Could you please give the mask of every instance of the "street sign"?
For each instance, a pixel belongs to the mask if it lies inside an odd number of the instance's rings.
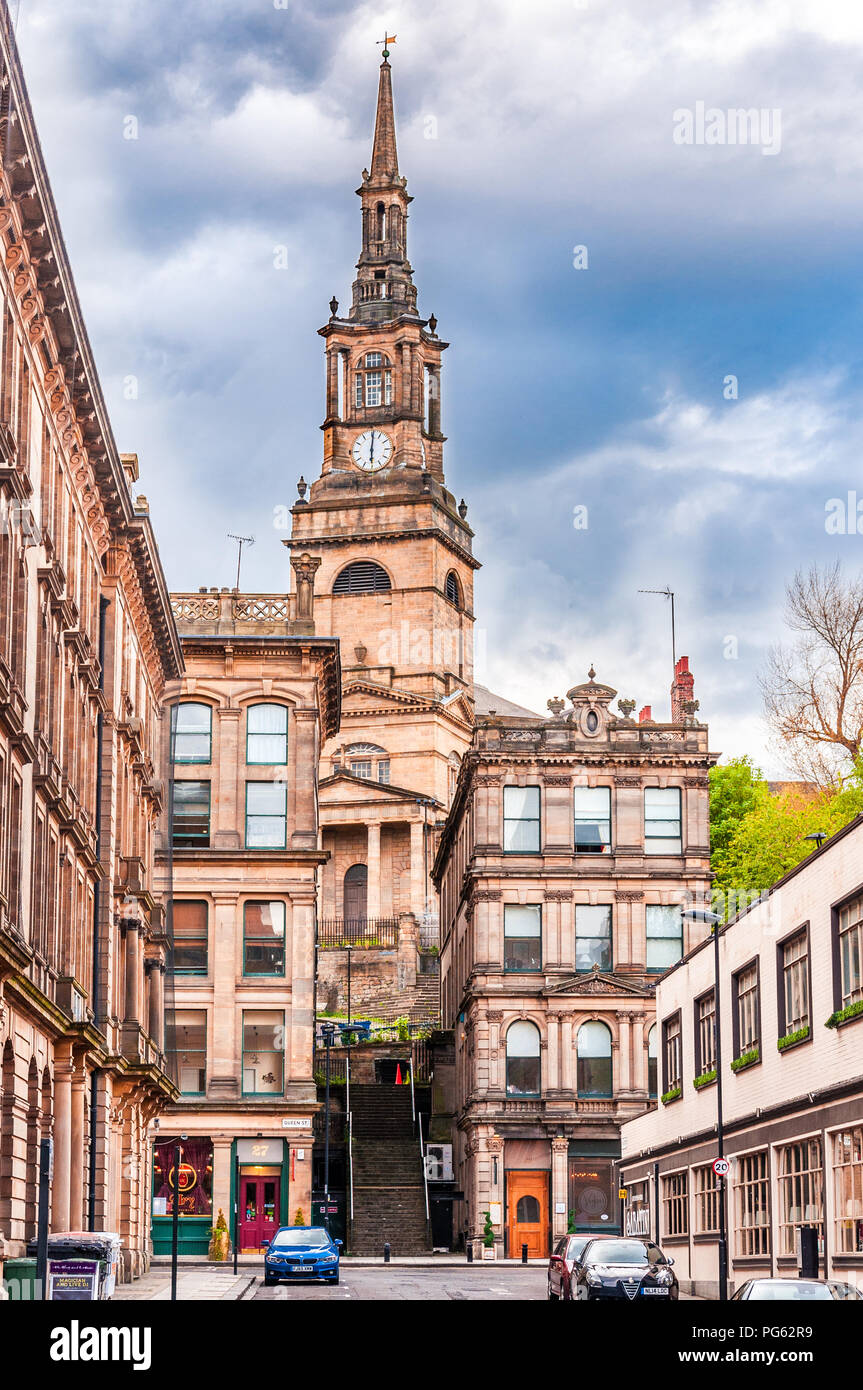
[[[713,1170],[717,1177],[725,1177],[728,1173],[730,1169],[730,1162],[724,1158],[717,1158],[712,1165]]]

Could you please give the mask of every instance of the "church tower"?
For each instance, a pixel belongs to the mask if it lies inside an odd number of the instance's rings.
[[[288,545],[298,585],[314,585],[314,630],[340,639],[343,695],[341,732],[322,749],[320,794],[324,844],[332,856],[323,871],[322,919],[394,919],[413,912],[430,938],[437,920],[429,874],[435,847],[434,823],[446,815],[461,756],[470,742],[473,704],[473,532],[445,483],[441,415],[441,357],[448,345],[438,334],[436,318],[420,316],[407,243],[410,197],[398,164],[390,62],[385,46],[380,71],[372,157],[357,191],[361,204],[361,246],[349,312],[342,314],[334,297],[328,322],[319,331],[325,343],[326,380],[322,467],[310,488],[300,479]]]

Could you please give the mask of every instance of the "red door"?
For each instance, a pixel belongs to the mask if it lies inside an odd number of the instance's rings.
[[[259,1176],[251,1177],[240,1176],[240,1252],[258,1252],[271,1240],[279,1226],[280,1198],[280,1179],[275,1176]]]

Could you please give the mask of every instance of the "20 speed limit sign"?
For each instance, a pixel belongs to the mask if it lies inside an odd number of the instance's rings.
[[[717,1177],[725,1177],[728,1173],[730,1169],[730,1162],[724,1158],[716,1158],[712,1165],[713,1170]]]

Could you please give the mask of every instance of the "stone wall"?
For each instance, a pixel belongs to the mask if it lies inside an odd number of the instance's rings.
[[[351,1011],[354,1019],[368,1017],[394,1019],[401,1016],[424,1021],[438,1016],[438,975],[419,973],[418,926],[413,913],[404,913],[399,920],[399,939],[397,949],[353,949],[351,953]],[[347,977],[348,951],[343,949],[325,949],[318,952],[317,985],[317,1013],[347,1014]]]

